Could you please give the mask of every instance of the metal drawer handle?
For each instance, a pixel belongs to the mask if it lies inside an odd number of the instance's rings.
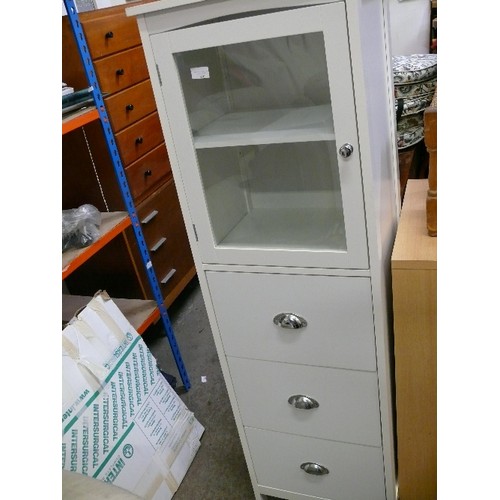
[[[144,172],[144,176],[147,177],[152,175],[152,170],[149,169]]]
[[[158,210],[154,210],[151,212],[143,219],[141,221],[142,224],[146,224],[149,222],[159,213]]]
[[[116,70],[116,75],[120,76],[123,75],[124,75],[124,69],[122,68]]]
[[[152,252],[156,252],[166,241],[167,240],[166,237],[162,237],[156,242],[154,246],[150,248],[151,253]]]
[[[307,326],[307,321],[303,318],[293,313],[280,313],[273,318],[274,323],[282,328],[290,329],[294,329],[303,328]]]
[[[302,463],[300,467],[307,473],[313,475],[324,475],[329,474],[329,470],[325,467],[319,464],[311,462],[304,462],[306,463]]]
[[[289,404],[298,409],[310,410],[311,409],[318,408],[319,404],[316,400],[305,395],[294,395],[289,397],[288,402]]]
[[[166,284],[172,277],[176,272],[176,269],[171,269],[165,276],[161,281],[162,284]]]
[[[134,105],[133,104],[130,104],[126,105],[126,110],[129,111],[133,110],[134,109]]]
[[[143,137],[139,136],[141,137],[137,137],[135,140],[135,143],[138,144],[142,144],[143,142]]]
[[[110,31],[105,34],[105,38],[110,39],[108,38],[112,38],[114,37],[114,33],[111,31]]]

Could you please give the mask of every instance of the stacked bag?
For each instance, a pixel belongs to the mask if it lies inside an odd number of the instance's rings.
[[[395,104],[397,120],[397,143],[399,151],[416,144],[424,138],[424,124],[423,117],[425,108],[431,104],[437,85],[437,54],[415,54],[407,56],[394,56],[392,60],[395,98]]]

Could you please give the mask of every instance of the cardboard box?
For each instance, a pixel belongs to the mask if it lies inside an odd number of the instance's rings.
[[[147,500],[170,500],[177,490],[199,448],[204,429],[158,370],[156,361],[142,339],[105,292],[100,292],[89,303],[65,328],[62,335],[62,468],[117,485]]]

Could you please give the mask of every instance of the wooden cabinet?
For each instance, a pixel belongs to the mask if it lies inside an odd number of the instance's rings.
[[[170,305],[195,274],[194,264],[186,232],[183,224],[176,191],[172,178],[169,156],[161,128],[136,20],[125,16],[124,5],[82,13],[79,16],[107,111],[117,150],[124,168],[130,192],[141,219],[147,216],[146,211],[160,206],[154,225],[168,240],[160,249],[156,248],[157,238],[144,224],[143,230],[166,305]],[[101,210],[125,210],[107,147],[99,124],[88,124],[83,129],[70,133],[63,144],[63,208],[73,208],[85,203],[91,203]],[[130,228],[107,249],[72,275],[66,283],[72,293],[89,293],[98,286],[105,287],[113,296],[153,298],[132,231]],[[63,48],[63,80],[76,88],[87,87],[85,77],[68,20],[64,16],[62,20]]]
[[[171,166],[217,350],[256,498],[362,500],[396,500],[396,483],[392,404],[390,270],[390,259],[399,213],[398,183],[390,64],[386,45],[387,2],[357,2],[302,0],[210,0],[194,3],[188,0],[171,5],[166,1],[127,8],[128,14],[137,16],[160,120],[169,150],[175,150]]]
[[[171,179],[158,188],[156,192],[137,207],[138,217],[141,222],[145,239],[148,243],[151,260],[156,272],[160,288],[164,297],[177,297],[191,279],[193,275],[193,265],[190,248],[173,180]]]
[[[399,494],[401,500],[432,500],[437,498],[437,238],[428,235],[426,213],[427,180],[409,180],[392,258],[396,392]]]

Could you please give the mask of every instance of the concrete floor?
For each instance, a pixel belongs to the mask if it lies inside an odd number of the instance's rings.
[[[255,499],[249,476],[217,355],[198,281],[196,276],[171,307],[168,312],[191,384],[191,389],[184,393],[179,392],[182,399],[205,429],[201,442],[201,446],[175,496],[175,500],[250,500]],[[144,340],[157,360],[160,369],[176,377],[178,386],[182,385],[169,345],[162,328],[155,328],[143,335]]]

